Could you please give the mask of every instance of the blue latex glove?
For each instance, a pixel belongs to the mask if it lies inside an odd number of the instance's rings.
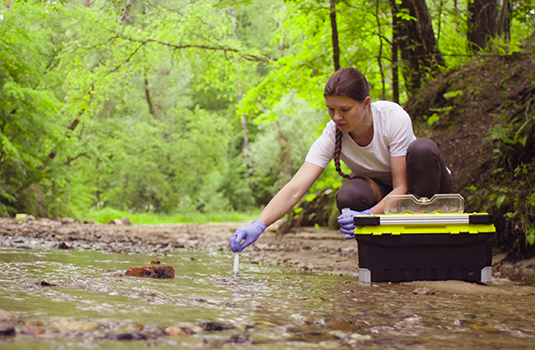
[[[354,239],[355,237],[354,233],[355,227],[354,222],[353,220],[355,216],[362,215],[372,215],[371,211],[368,209],[360,212],[351,210],[349,213],[351,214],[347,217],[343,217],[345,216],[343,214],[338,217],[338,222],[341,226],[340,231],[345,234],[346,234],[345,239]]]
[[[241,252],[245,248],[256,241],[259,237],[264,231],[266,227],[261,221],[254,220],[251,225],[244,227],[239,227],[231,237],[230,240],[230,247],[233,252]]]

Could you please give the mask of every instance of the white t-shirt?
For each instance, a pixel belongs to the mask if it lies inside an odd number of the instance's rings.
[[[378,101],[371,104],[374,133],[371,143],[365,147],[359,146],[347,133],[343,133],[341,154],[340,158],[351,170],[353,174],[366,176],[392,186],[391,157],[400,157],[405,156],[409,144],[416,139],[412,127],[412,123],[409,115],[402,107],[395,103],[386,101]],[[305,161],[312,163],[321,167],[325,168],[334,156],[336,124],[331,120],[327,124],[322,134],[310,148]]]

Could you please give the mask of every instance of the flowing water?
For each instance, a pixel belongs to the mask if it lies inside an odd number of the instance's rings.
[[[452,281],[443,283],[363,284],[353,278],[290,270],[278,267],[249,263],[246,253],[242,258],[238,277],[232,274],[233,256],[218,250],[204,252],[182,249],[159,256],[104,253],[90,250],[62,250],[49,246],[19,248],[5,245],[0,247],[0,309],[18,317],[15,321],[1,323],[0,331],[12,323],[17,334],[0,336],[1,349],[203,349],[350,349],[355,348],[384,349],[446,349],[459,348],[476,349],[535,348],[535,287],[499,279],[487,286]],[[154,258],[175,268],[176,279],[160,279],[125,277],[124,272],[131,266],[148,266]]]

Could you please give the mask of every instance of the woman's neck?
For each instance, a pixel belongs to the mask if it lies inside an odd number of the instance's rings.
[[[350,136],[359,146],[364,147],[370,144],[373,139],[374,132],[373,119],[370,107],[369,109],[368,107],[365,117],[363,121],[359,127],[349,133]]]

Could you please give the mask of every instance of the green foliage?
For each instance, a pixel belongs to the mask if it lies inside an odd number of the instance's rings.
[[[126,217],[134,224],[169,224],[192,223],[226,222],[233,221],[250,221],[255,219],[259,214],[258,210],[247,212],[224,212],[208,213],[188,212],[173,214],[149,213],[137,213],[110,208],[106,208],[100,209],[92,208],[77,212],[76,216],[80,221],[92,220],[98,224],[107,224],[113,219],[120,219]]]
[[[309,149],[315,139],[315,131],[324,119],[323,112],[313,108],[305,101],[297,97],[295,93],[289,93],[281,99],[279,103],[272,109],[259,116],[258,120],[262,120],[258,126],[261,133],[250,146],[250,165],[255,171],[255,180],[251,183],[259,199],[265,200],[275,194],[293,175],[302,164]]]
[[[108,208],[109,216],[130,213],[186,214],[243,211],[266,203],[300,167],[312,142],[320,133],[329,117],[324,110],[323,85],[333,71],[330,15],[328,3],[305,0],[283,1],[270,0],[248,1],[138,1],[126,9],[126,1],[67,1],[53,2],[13,0],[10,8],[1,4],[0,37],[0,216],[22,211],[42,216],[64,215],[92,207]],[[370,80],[372,99],[387,98],[392,85],[391,30],[391,13],[388,1],[368,2],[360,0],[355,2],[337,2],[337,16],[342,66],[352,66],[361,70]],[[466,42],[459,39],[465,31],[466,13],[448,2],[430,1],[429,5],[439,44],[450,68],[469,60]],[[498,156],[530,144],[526,135],[531,126],[524,120],[512,119],[492,129],[488,140],[506,145]],[[520,39],[533,32],[533,16],[529,10],[532,0],[513,3],[511,43],[507,46],[496,38],[495,50],[517,50]],[[317,193],[338,188],[342,180],[330,164],[306,198],[313,202]],[[497,190],[486,194],[500,209],[516,204],[509,194]],[[426,121],[432,126],[450,111],[446,108],[437,111]],[[445,93],[443,97],[452,103],[463,94],[460,90]],[[516,164],[519,176],[527,176],[521,162]],[[244,146],[244,135],[248,135],[249,147]],[[403,20],[415,20],[402,12]]]
[[[44,30],[51,21],[57,21],[55,12],[48,13],[44,7],[36,7],[33,12],[26,8],[13,6],[10,13],[6,13],[0,27],[0,106],[0,179],[0,214],[5,215],[28,209],[40,213],[47,212],[44,208],[36,206],[32,199],[39,197],[45,206],[53,207],[66,185],[64,176],[57,161],[49,156],[57,147],[63,147],[68,142],[67,135],[58,131],[57,125],[66,124],[66,118],[59,112],[64,105],[50,87],[57,83],[58,77],[51,69],[50,65],[54,63],[57,46],[48,40],[48,35],[53,34]],[[52,187],[57,191],[51,192]]]

